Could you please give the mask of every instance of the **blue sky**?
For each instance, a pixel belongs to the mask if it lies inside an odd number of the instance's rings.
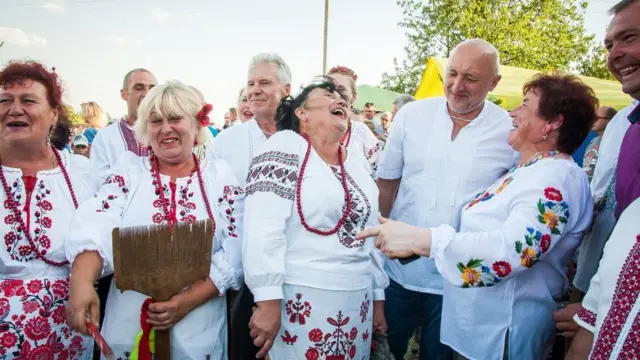
[[[294,89],[322,72],[322,55],[324,0],[4,0],[0,0],[0,40],[6,43],[0,50],[0,66],[12,59],[34,59],[56,68],[65,85],[65,100],[76,107],[82,102],[93,100],[99,103],[113,116],[122,116],[126,111],[126,104],[118,97],[124,74],[132,68],[143,67],[152,71],[160,82],[177,79],[201,89],[208,101],[214,105],[213,120],[222,123],[224,111],[234,105],[238,90],[246,82],[247,67],[252,56],[260,52],[279,52],[292,68]],[[403,15],[394,0],[331,0],[330,10],[328,66],[345,65],[354,69],[359,77],[359,84],[378,85],[382,72],[392,70],[393,56],[402,57],[406,40],[403,29],[397,26]],[[601,40],[608,20],[607,9],[616,3],[612,0],[591,0],[586,18],[588,30]]]

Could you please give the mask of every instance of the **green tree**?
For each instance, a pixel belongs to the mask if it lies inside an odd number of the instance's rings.
[[[501,64],[540,70],[568,70],[571,64],[588,52],[593,35],[587,35],[584,26],[584,14],[588,1],[580,0],[398,0],[397,4],[402,8],[404,20],[398,24],[405,29],[409,44],[405,48],[405,60],[400,63],[394,58],[395,73],[383,73],[381,86],[394,91],[404,93],[414,93],[429,56],[448,56],[455,45],[466,39],[481,38],[490,42],[497,48],[501,56]]]
[[[74,110],[74,108],[70,105],[64,105],[67,117],[71,126],[81,125],[85,124],[85,122],[82,116],[82,114]]]
[[[590,47],[590,51],[584,55],[577,65],[577,70],[581,75],[593,77],[608,80],[616,80],[607,67],[607,59],[608,53],[602,44],[593,41]]]

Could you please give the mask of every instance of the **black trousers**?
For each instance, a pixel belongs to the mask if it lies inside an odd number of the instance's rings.
[[[249,322],[252,314],[254,303],[253,295],[245,284],[239,291],[229,291],[227,304],[228,308],[229,354],[229,359],[236,360],[251,360],[256,359],[256,354],[260,349],[253,345],[253,340],[250,335]]]

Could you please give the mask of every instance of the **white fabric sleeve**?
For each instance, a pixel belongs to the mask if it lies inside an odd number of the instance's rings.
[[[600,274],[598,271],[591,280],[589,289],[582,302],[582,307],[574,317],[574,321],[579,325],[589,331],[595,334],[597,317],[598,299],[600,295]]]
[[[80,253],[87,251],[97,251],[103,260],[102,277],[113,273],[113,263],[112,230],[120,225],[123,211],[130,193],[130,188],[128,175],[125,164],[130,156],[136,157],[132,152],[121,157],[122,166],[118,165],[109,172],[105,181],[93,197],[82,203],[76,211],[65,241],[65,252],[68,260],[71,264]]]
[[[377,162],[380,154],[382,150],[382,146],[380,141],[376,137],[373,133],[365,124],[358,122],[358,124],[362,124],[364,128],[362,130],[364,134],[363,137],[363,146],[364,154],[371,168],[372,176],[375,179],[377,176]]]
[[[379,249],[374,247],[371,252],[372,262],[372,270],[373,298],[374,301],[381,301],[385,300],[385,289],[389,286],[390,282],[389,278],[384,269],[384,266],[386,257]]]
[[[404,165],[404,152],[405,126],[407,111],[400,109],[396,115],[394,122],[383,150],[382,150],[377,159],[377,167],[375,175],[380,179],[393,180],[401,178]]]
[[[105,180],[109,175],[110,165],[108,155],[108,151],[102,131],[98,132],[93,141],[90,148],[90,160],[97,174],[98,178],[101,182]],[[111,126],[119,126],[115,124]]]
[[[285,256],[287,244],[285,233],[287,221],[291,215],[295,197],[298,172],[299,155],[290,150],[295,139],[280,132],[273,136],[265,145],[265,149],[261,154],[254,158],[250,167],[246,190],[246,206],[244,228],[243,251],[243,263],[245,279],[247,285],[253,294],[255,301],[263,301],[283,298],[282,286],[285,278]]]
[[[443,225],[432,229],[431,258],[435,260],[436,267],[445,279],[455,286],[466,288],[492,286],[529,268],[552,251],[558,242],[562,241],[570,214],[578,218],[591,215],[583,213],[589,209],[579,209],[583,201],[580,196],[591,197],[588,193],[581,194],[580,186],[561,180],[559,176],[541,172],[529,177],[524,184],[515,184],[507,190],[518,191],[513,197],[507,219],[498,229],[487,231],[457,233],[450,225]],[[570,204],[577,207],[570,209]]]
[[[211,262],[210,278],[218,289],[221,296],[225,294],[228,289],[240,289],[243,280],[242,259],[242,240],[240,236],[242,232],[242,222],[244,211],[244,191],[239,185],[228,164],[222,160],[215,160],[216,166],[212,166],[217,173],[217,184],[219,197],[215,199],[210,198],[210,202],[216,201],[217,214],[214,214],[217,223]]]

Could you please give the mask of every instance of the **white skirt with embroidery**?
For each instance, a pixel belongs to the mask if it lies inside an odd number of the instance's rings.
[[[271,359],[277,360],[294,359],[321,360],[358,360],[369,359],[371,348],[373,305],[371,288],[355,291],[337,291],[283,284],[284,298],[281,313],[281,328],[272,348],[269,353]]]

